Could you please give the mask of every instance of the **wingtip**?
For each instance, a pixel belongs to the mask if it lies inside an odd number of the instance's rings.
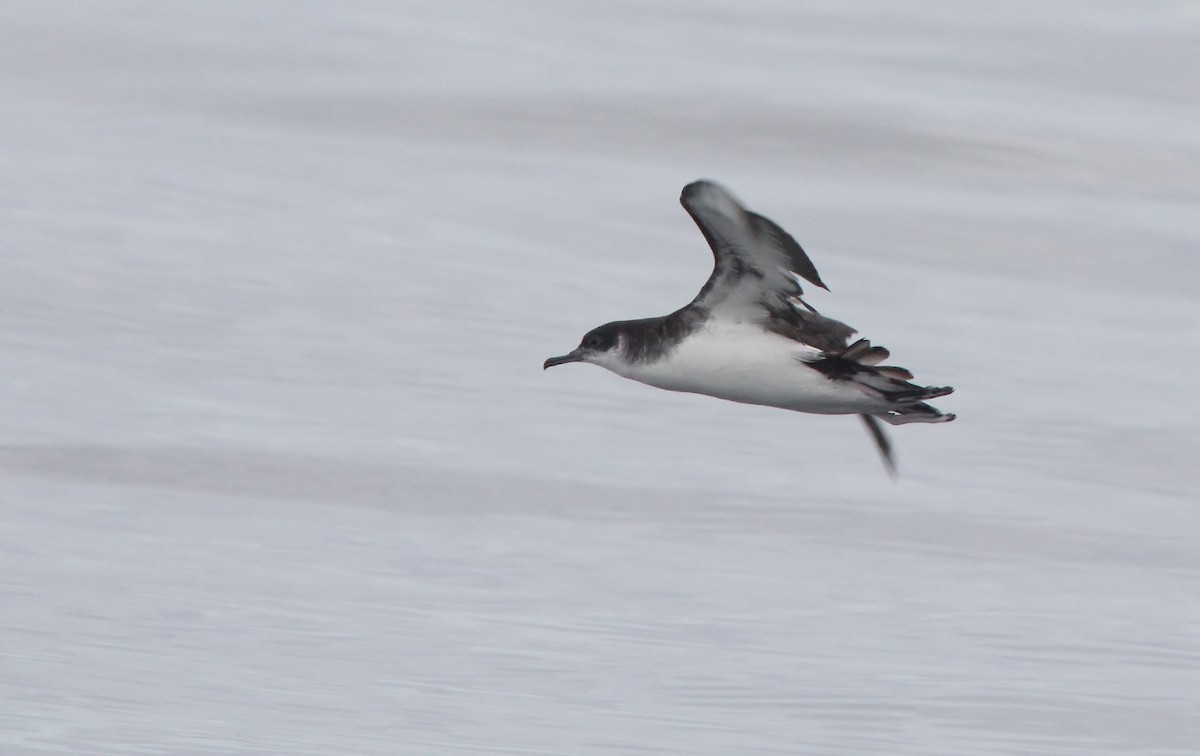
[[[745,211],[740,201],[725,186],[714,180],[702,178],[685,185],[680,193],[680,203],[691,212],[693,207],[708,205],[728,215],[738,215]]]
[[[680,202],[685,205],[698,194],[710,188],[720,188],[720,185],[710,179],[700,178],[685,185],[681,191],[680,198]]]
[[[889,476],[895,482],[898,478],[898,469],[896,465],[893,449],[889,439],[877,419],[870,415],[862,414],[860,417],[876,445],[882,461]]]

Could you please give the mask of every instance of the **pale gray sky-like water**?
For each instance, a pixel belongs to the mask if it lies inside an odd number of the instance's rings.
[[[1200,516],[1197,499],[1200,241],[1200,11],[1191,3],[846,4],[662,2],[629,3],[5,3],[0,12],[0,506],[0,753],[164,753],[1191,754],[1200,749]],[[960,416],[953,425],[894,428],[902,476],[891,483],[857,420],[786,413],[653,390],[583,365],[542,373],[540,363],[604,321],[664,314],[689,301],[710,271],[710,252],[676,200],[683,184],[713,177],[799,238],[832,290],[811,297],[821,311],[852,324],[925,382],[959,389],[937,405]]]

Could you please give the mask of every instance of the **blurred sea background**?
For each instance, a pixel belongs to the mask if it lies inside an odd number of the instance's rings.
[[[0,10],[0,509],[0,749],[5,753],[589,753],[1194,754],[1200,746],[1199,371],[1200,7],[1194,3],[627,2],[171,3],[8,0]],[[709,273],[712,256],[677,201],[679,188],[698,177],[716,178],[800,240],[833,291],[813,293],[813,305],[888,348],[921,382],[958,388],[938,405],[960,416],[953,425],[894,428],[902,478],[893,485],[857,421],[755,408],[649,389],[594,368],[540,369],[599,322],[664,314],[689,301]]]

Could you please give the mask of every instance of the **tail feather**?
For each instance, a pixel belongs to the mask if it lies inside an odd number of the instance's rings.
[[[838,352],[827,352],[809,365],[827,376],[830,380],[850,384],[870,396],[882,400],[880,411],[860,415],[879,452],[885,466],[893,479],[898,475],[891,443],[884,431],[880,421],[893,425],[916,423],[937,423],[953,421],[955,414],[943,413],[925,401],[953,393],[954,389],[948,386],[923,386],[910,382],[914,375],[903,367],[879,364],[890,355],[886,348],[874,346],[866,339],[860,339]]]
[[[910,404],[946,395],[953,391],[953,387],[920,386],[909,382],[913,377],[911,372],[902,367],[879,364],[891,355],[886,348],[872,345],[868,339],[859,339],[836,355],[829,354],[815,366],[826,364],[825,372],[832,378],[850,381],[866,392],[896,404]]]
[[[957,416],[952,413],[944,413],[932,406],[923,402],[898,406],[875,416],[893,425],[900,425],[912,423],[937,423],[953,421]]]
[[[876,446],[886,469],[894,480],[898,474],[892,445],[880,422],[896,425],[912,423],[936,423],[953,421],[956,415],[944,413],[924,401],[950,394],[955,390],[950,386],[922,386],[912,383],[913,374],[905,368],[879,364],[891,355],[886,348],[874,346],[866,339],[860,339],[837,353],[826,353],[823,358],[812,365],[833,380],[851,383],[866,393],[887,401],[886,409],[875,414],[860,414],[861,419]]]
[[[881,371],[875,368],[865,367],[850,378],[860,388],[869,393],[896,404],[909,404],[948,395],[953,392],[953,387],[920,386],[899,378],[891,377],[895,374],[888,370]]]
[[[872,346],[868,339],[859,339],[844,350],[839,356],[844,359],[863,365],[869,366],[876,365],[889,357],[891,353],[886,348]]]
[[[893,366],[881,366],[874,367],[876,372],[886,377],[904,381],[912,380],[914,376],[911,372],[904,368]]]

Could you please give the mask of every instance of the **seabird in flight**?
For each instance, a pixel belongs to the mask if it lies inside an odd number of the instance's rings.
[[[590,362],[630,379],[667,390],[697,393],[737,402],[819,414],[857,414],[862,418],[892,476],[896,469],[891,445],[878,420],[893,424],[948,422],[956,418],[925,402],[952,393],[952,388],[911,384],[912,374],[904,368],[881,364],[890,352],[863,339],[849,341],[857,331],[843,323],[823,316],[803,300],[799,278],[828,290],[809,258],[794,238],[774,222],[749,210],[721,185],[703,179],[684,187],[680,200],[712,248],[716,264],[711,275],[691,304],[663,317],[607,323],[588,332],[574,351],[545,360],[544,368],[571,362]]]

